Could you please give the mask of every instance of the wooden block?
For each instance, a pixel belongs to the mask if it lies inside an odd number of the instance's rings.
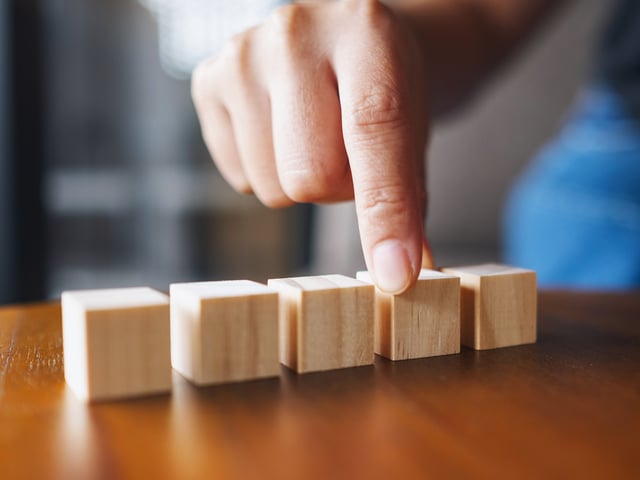
[[[262,284],[245,280],[172,284],[170,288],[171,310],[171,351],[173,368],[197,385],[208,385],[278,376],[280,372],[278,357],[278,293]]]
[[[399,295],[391,295],[376,289],[375,304],[375,353],[393,360],[402,360],[460,353],[460,281],[457,276],[446,274],[432,270],[422,269],[414,287]],[[365,271],[357,273],[357,278],[369,283],[373,283],[370,273]]]
[[[372,364],[374,360],[373,334],[374,310],[374,287],[358,280],[341,275],[319,276],[269,280],[268,285],[280,292],[280,362],[299,373],[328,370]]]
[[[485,265],[469,266],[443,269],[441,271],[459,276],[461,281],[461,338],[462,344],[478,350],[497,348],[536,342],[537,328],[537,302],[536,273],[530,270],[495,264],[483,264]]]
[[[65,380],[77,396],[88,401],[124,398],[171,391],[169,301],[167,296],[149,288],[130,288],[76,291],[63,292],[62,300],[64,364]]]

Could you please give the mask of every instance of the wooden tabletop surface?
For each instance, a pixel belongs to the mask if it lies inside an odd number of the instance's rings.
[[[610,294],[541,292],[539,300],[539,341],[535,345],[480,352],[465,350],[459,355],[392,363],[377,357],[375,366],[298,376],[284,369],[280,379],[197,389],[175,373],[173,395],[84,406],[64,385],[60,308],[58,304],[0,308],[0,479],[92,478],[403,478],[640,478],[640,294]]]

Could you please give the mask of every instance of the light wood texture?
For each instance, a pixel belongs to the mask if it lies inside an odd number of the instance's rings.
[[[459,353],[460,349],[460,281],[457,276],[446,274],[431,270],[422,269],[414,286],[400,295],[391,295],[376,289],[375,300],[375,353],[392,360],[403,360]],[[357,272],[357,278],[368,283],[373,283],[372,278],[368,271]]]
[[[93,290],[63,292],[62,299],[65,380],[77,396],[88,401],[116,399],[171,391],[170,339],[169,334],[169,303],[166,295],[146,287],[134,288]]]
[[[463,345],[479,350],[512,346],[536,342],[537,326],[537,298],[536,275],[534,271],[497,264],[484,264],[472,266],[449,268],[442,268],[443,272],[459,276],[461,283],[461,341]]]
[[[278,356],[278,294],[267,286],[247,280],[173,284],[170,287],[171,309],[171,347],[173,368],[197,385],[206,385],[249,380],[280,375]]]
[[[280,295],[280,362],[299,373],[311,372],[374,364],[374,287],[358,280],[340,275],[319,276],[268,280],[268,285],[278,291]]]
[[[60,304],[0,307],[0,476],[4,479],[289,479],[426,478],[635,479],[640,468],[638,445],[640,441],[640,294],[546,292],[540,294],[539,340],[536,344],[513,348],[484,351],[465,349],[459,354],[396,363],[377,356],[374,368],[347,369],[300,376],[283,367],[281,378],[198,389],[176,373],[172,395],[85,405],[64,387]]]

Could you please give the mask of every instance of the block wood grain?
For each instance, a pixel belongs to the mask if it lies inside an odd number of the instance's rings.
[[[240,381],[277,376],[280,372],[278,357],[278,293],[265,285],[247,280],[184,283],[172,284],[170,288],[171,308],[171,351],[173,368],[197,385],[206,385]]]
[[[79,398],[88,401],[115,399],[171,391],[169,300],[167,296],[149,287],[74,291],[64,292],[61,297],[65,380]]]
[[[398,295],[391,295],[376,289],[375,314],[375,353],[392,360],[402,360],[460,353],[460,279],[456,276],[431,270],[423,269],[414,285],[408,291]],[[372,284],[372,278],[368,271],[357,273],[357,278]]]
[[[461,340],[463,345],[479,350],[490,349],[532,343],[536,342],[537,328],[537,298],[536,275],[535,271],[495,264],[484,264],[480,265],[450,268],[443,268],[443,272],[459,276],[461,283]]]
[[[268,285],[278,291],[280,296],[280,362],[299,373],[312,372],[374,364],[374,286],[343,275],[326,275],[269,280]]]

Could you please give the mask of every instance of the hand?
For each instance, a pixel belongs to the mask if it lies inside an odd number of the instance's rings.
[[[428,121],[423,60],[411,30],[404,21],[379,2],[371,0],[348,0],[343,2],[294,4],[279,9],[263,24],[239,34],[230,41],[217,58],[205,61],[194,71],[192,90],[205,141],[223,176],[237,191],[255,194],[268,207],[284,207],[296,202],[330,202],[355,199],[363,251],[366,263],[379,288],[390,293],[401,293],[413,283],[422,265],[424,238],[423,229],[426,204],[424,154],[428,133]],[[431,262],[427,248],[426,263]]]

